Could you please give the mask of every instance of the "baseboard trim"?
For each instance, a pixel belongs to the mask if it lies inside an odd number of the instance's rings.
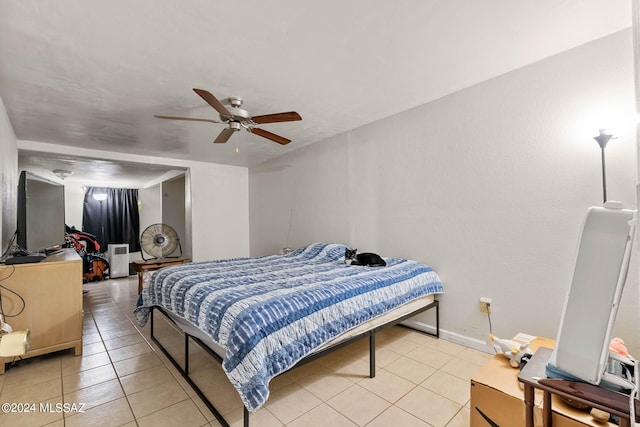
[[[493,349],[487,345],[485,341],[480,340],[462,335],[457,333],[445,330],[441,328],[439,332],[440,334],[440,338],[449,341],[459,344],[490,354],[494,354]],[[416,330],[432,334],[436,334],[436,330],[435,326],[414,320],[409,319],[400,323],[403,325]]]

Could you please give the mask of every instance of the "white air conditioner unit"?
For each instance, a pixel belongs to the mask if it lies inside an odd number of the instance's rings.
[[[129,244],[109,244],[108,248],[109,266],[110,278],[127,277],[129,274]]]

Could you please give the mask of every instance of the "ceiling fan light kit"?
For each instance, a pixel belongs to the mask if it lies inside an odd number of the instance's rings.
[[[214,123],[227,124],[228,126],[214,139],[213,143],[226,143],[233,134],[233,133],[242,129],[282,145],[288,144],[291,140],[257,127],[258,124],[262,124],[277,123],[302,120],[301,116],[295,111],[263,115],[252,117],[248,111],[241,108],[243,104],[243,99],[238,97],[231,97],[227,98],[222,102],[216,98],[213,94],[206,90],[194,88],[193,91],[201,97],[219,113],[220,121],[208,119],[204,119],[157,115],[153,116],[160,119],[175,120],[198,121]]]

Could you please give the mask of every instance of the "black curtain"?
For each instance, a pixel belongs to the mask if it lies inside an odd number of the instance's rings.
[[[106,252],[108,244],[119,244],[128,243],[130,252],[136,252],[140,250],[138,237],[140,225],[138,206],[138,189],[125,189],[90,187],[85,192],[83,207],[83,230],[96,236],[101,247],[100,252]],[[100,201],[100,195],[106,195],[105,199]]]

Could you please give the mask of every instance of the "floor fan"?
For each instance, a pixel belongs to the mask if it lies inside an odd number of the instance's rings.
[[[140,245],[143,251],[142,256],[145,261],[147,260],[144,256],[145,252],[153,257],[153,259],[162,258],[178,258],[182,256],[182,250],[179,237],[176,231],[170,225],[159,223],[151,225],[144,230],[140,238]],[[179,256],[171,256],[177,249],[179,249]]]

